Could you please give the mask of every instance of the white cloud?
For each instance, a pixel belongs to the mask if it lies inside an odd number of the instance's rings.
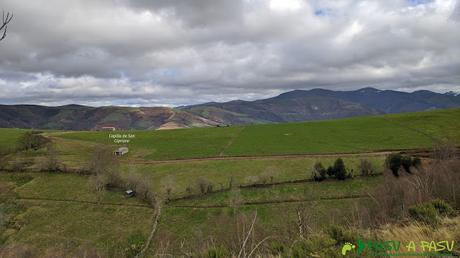
[[[303,1],[299,0],[270,0],[269,3],[270,10],[271,9],[275,11],[296,11],[302,8],[304,5]]]
[[[343,44],[349,44],[353,39],[356,36],[360,33],[361,33],[364,27],[364,26],[357,21],[353,21],[349,26],[345,28],[343,32],[342,32],[335,38],[335,42],[338,44],[342,45]]]
[[[295,88],[354,89],[371,85],[379,88],[398,89],[429,89],[437,91],[460,86],[460,34],[458,23],[458,2],[453,0],[420,1],[415,4],[405,0],[343,0],[339,1],[325,0],[234,0],[116,0],[91,1],[87,0],[2,0],[2,8],[16,13],[7,38],[0,43],[0,103],[76,103],[98,105],[114,104],[145,105],[167,104],[172,105],[189,104],[214,100],[221,101],[237,98],[250,99],[268,96]]]

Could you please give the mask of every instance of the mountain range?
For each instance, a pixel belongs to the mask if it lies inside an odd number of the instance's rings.
[[[302,90],[296,90],[284,93],[276,97],[253,101],[243,101],[239,100],[222,103],[208,103],[180,108],[181,109],[217,122],[234,124],[296,122],[312,120],[320,120],[367,115],[390,114],[394,113],[411,112],[456,107],[460,107],[460,96],[452,92],[442,94],[424,90],[409,93],[389,90],[380,90],[373,88],[364,88],[353,91],[335,91],[322,89]]]
[[[351,117],[356,116],[401,113],[447,108],[460,107],[460,95],[452,92],[442,94],[424,90],[410,93],[390,90],[380,90],[373,88],[365,88],[353,91],[338,91],[319,89],[290,91],[271,98],[252,101],[237,100],[221,103],[213,102],[196,105],[173,108],[165,107],[119,107],[115,106],[101,107],[92,107],[77,105],[70,105],[54,107],[31,105],[0,105],[0,127],[76,130],[96,130],[104,127],[111,126],[121,129],[165,129],[262,123],[271,123],[294,122]]]

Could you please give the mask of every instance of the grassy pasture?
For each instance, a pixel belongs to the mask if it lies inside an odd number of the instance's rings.
[[[147,239],[149,227],[151,223],[151,210],[146,208],[98,205],[90,204],[66,203],[24,200],[20,203],[27,209],[16,217],[16,222],[22,224],[20,230],[12,234],[6,243],[6,247],[10,244],[25,245],[32,249],[35,254],[52,254],[56,252],[62,255],[68,255],[77,252],[81,249],[94,249],[108,257],[112,254],[123,253],[125,248],[129,247],[128,238],[134,235],[141,235],[143,239]]]
[[[227,206],[234,201],[239,201],[245,203],[257,203],[283,201],[317,201],[323,198],[337,199],[363,195],[369,192],[381,182],[381,177],[369,177],[367,178],[357,178],[347,181],[341,181],[333,180],[321,182],[311,182],[277,185],[260,188],[246,188],[225,192],[218,193],[196,199],[175,201],[170,205],[174,206],[206,206],[223,205]]]
[[[201,128],[166,131],[127,131],[137,136],[129,145],[134,154],[140,154],[147,159],[157,160],[212,157],[221,156],[251,156],[297,154],[360,152],[366,151],[430,147],[437,139],[448,137],[460,143],[460,109],[445,110],[367,117],[359,117],[334,120],[299,123],[255,125],[243,127],[217,128]],[[114,142],[108,136],[109,132],[72,132],[60,134],[56,136],[72,139],[110,144]]]
[[[252,159],[244,160],[205,160],[167,163],[147,164],[126,164],[123,171],[126,173],[133,172],[142,174],[145,179],[150,181],[156,192],[161,194],[164,193],[164,186],[168,184],[172,185],[172,197],[178,197],[186,194],[186,189],[189,185],[194,192],[198,191],[197,180],[202,179],[209,181],[214,185],[214,189],[224,188],[228,187],[229,181],[233,179],[233,185],[242,185],[251,183],[255,180],[272,176],[274,182],[280,182],[306,179],[311,177],[311,169],[316,161],[320,161],[325,166],[332,165],[337,157],[322,157],[318,158],[300,157],[291,159],[285,158]],[[372,162],[377,172],[382,172],[385,156],[369,156],[355,155],[357,156],[344,157],[343,159],[348,169],[352,169],[357,173],[359,165],[360,159],[366,159]]]
[[[20,199],[57,200],[68,200],[88,202],[97,202],[109,204],[134,205],[145,205],[134,198],[123,198],[123,191],[104,191],[99,194],[94,192],[87,176],[80,176],[69,174],[37,174],[32,175],[34,179],[25,184],[14,189]]]
[[[135,199],[127,199],[119,192],[104,192],[100,198],[88,187],[88,178],[69,174],[50,174],[0,173],[0,197],[3,201],[0,205],[0,212],[10,220],[7,227],[0,227],[0,239],[4,240],[3,246],[6,251],[9,247],[20,246],[28,248],[36,255],[43,256],[82,256],[84,252],[95,251],[107,257],[123,257],[129,247],[131,238],[147,239],[149,228],[152,222],[152,209],[145,207]]]
[[[159,160],[164,159],[195,158],[217,156],[221,153],[228,142],[242,130],[242,127],[232,127],[228,128],[197,128],[174,130],[152,131],[137,131],[97,132],[81,132],[59,133],[55,135],[63,138],[87,141],[117,146],[112,139],[109,138],[109,134],[114,134],[118,133],[125,134],[134,134],[135,138],[130,141],[129,146],[133,153],[142,153],[148,159],[154,159]]]
[[[367,117],[360,117],[336,120],[314,122],[248,126],[239,134],[234,143],[226,150],[225,155],[261,155],[284,154],[317,153],[360,152],[365,151],[429,147],[433,144],[433,140],[448,136],[460,143],[460,109],[426,112]]]
[[[16,146],[18,140],[21,136],[26,130],[20,129],[0,128],[0,152],[5,151],[13,150]]]

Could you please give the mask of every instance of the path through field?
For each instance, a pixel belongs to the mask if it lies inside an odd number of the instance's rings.
[[[180,163],[198,161],[223,160],[258,160],[281,159],[293,159],[316,158],[345,157],[364,156],[368,157],[375,156],[384,156],[388,155],[392,153],[399,152],[403,154],[407,154],[413,156],[419,156],[428,157],[431,151],[431,150],[423,148],[418,149],[405,149],[385,150],[366,152],[355,152],[333,153],[309,154],[300,154],[278,155],[244,156],[223,156],[215,157],[193,158],[182,159],[160,160],[129,159],[128,161],[132,163],[139,164],[150,164],[173,163]]]
[[[302,203],[318,201],[336,200],[353,199],[371,198],[367,195],[361,194],[363,195],[352,195],[336,197],[322,197],[314,199],[293,199],[281,200],[259,201],[251,201],[243,202],[239,205],[245,206],[264,205],[271,204],[294,203]],[[179,208],[208,209],[217,208],[221,208],[232,207],[226,204],[212,205],[176,205],[172,204],[168,206]]]

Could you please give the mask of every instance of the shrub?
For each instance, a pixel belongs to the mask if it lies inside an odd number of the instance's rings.
[[[311,253],[311,251],[310,247],[307,243],[307,241],[303,240],[305,241],[301,241],[295,242],[291,249],[291,254],[288,256],[295,258],[309,257]]]
[[[445,201],[440,199],[436,199],[430,202],[412,206],[409,209],[409,214],[413,219],[432,225],[436,225],[438,222],[438,216],[450,216],[454,214],[454,209]]]
[[[388,155],[385,161],[385,164],[386,168],[390,169],[392,172],[394,176],[399,177],[399,170],[402,164],[402,157],[400,154],[396,153]]]
[[[331,239],[333,239],[336,241],[336,245],[342,245],[347,242],[356,242],[356,238],[357,238],[353,232],[342,227],[337,225],[331,225],[326,230]]]
[[[186,189],[185,189],[188,195],[192,195],[193,191],[192,187],[191,186],[187,186]]]
[[[412,166],[417,168],[417,167],[421,166],[422,163],[420,158],[418,157],[416,157],[412,159]]]
[[[162,187],[163,187],[166,200],[170,200],[175,186],[175,179],[171,176],[167,176],[166,178],[162,180]]]
[[[440,141],[439,141],[434,145],[433,150],[433,155],[435,159],[440,160],[448,160],[457,158],[457,149],[455,143],[456,142],[449,139],[445,139]]]
[[[342,159],[340,158],[339,158],[335,161],[334,165],[335,177],[339,180],[345,180],[347,177],[347,173],[345,165]]]
[[[230,177],[228,184],[228,189],[232,189],[233,187],[233,181],[234,181],[233,177]]]
[[[45,144],[49,142],[49,139],[41,135],[40,136],[41,131],[28,131],[23,134],[18,140],[18,148],[21,150],[28,150],[30,149],[37,150],[44,146]]]
[[[272,242],[270,245],[270,250],[272,255],[277,256],[281,256],[287,249],[285,245],[279,242]]]
[[[273,184],[275,178],[278,174],[278,168],[274,166],[268,166],[261,175],[262,180],[270,184]]]
[[[245,180],[245,184],[250,185],[252,185],[261,184],[261,180],[260,180],[259,176],[255,175],[251,176],[249,176],[245,177],[244,182]]]
[[[436,225],[438,223],[437,212],[433,205],[430,203],[426,203],[424,204],[415,205],[410,207],[409,208],[409,215],[414,219],[421,222],[432,225]]]
[[[28,166],[32,164],[31,163],[30,160],[18,158],[15,158],[11,163],[11,168],[13,171],[14,172],[21,172],[25,171]]]
[[[408,156],[401,156],[401,166],[403,167],[406,172],[411,173],[410,169],[412,165],[412,158]]]
[[[209,193],[213,192],[213,188],[214,188],[213,184],[209,182],[207,186],[207,190],[206,188],[207,193]]]
[[[136,194],[136,196],[140,197],[141,200],[148,203],[153,206],[155,204],[155,200],[153,192],[149,183],[148,183],[144,180],[140,181],[139,181],[137,185],[134,187]]]
[[[222,258],[231,257],[230,253],[229,252],[225,247],[219,246],[217,247],[213,247],[207,250],[205,257],[212,258]]]
[[[145,244],[146,240],[144,236],[142,234],[138,233],[130,236],[129,237],[127,241],[127,246],[125,249],[126,258],[127,257],[135,257],[142,249]]]
[[[58,172],[62,171],[62,170],[59,165],[58,159],[57,158],[57,154],[55,148],[56,147],[52,144],[48,144],[47,148],[46,149],[46,155],[44,161],[44,162],[42,165],[42,170],[52,172]]]
[[[398,177],[399,175],[399,171],[401,167],[408,173],[412,173],[411,168],[412,167],[417,167],[421,165],[421,161],[420,158],[413,158],[409,156],[403,156],[400,154],[390,154],[387,158],[385,162],[385,164],[386,168],[390,169],[395,176]]]
[[[212,192],[213,188],[212,182],[211,184],[208,180],[201,178],[200,177],[197,181],[197,185],[200,192],[200,194],[204,195],[208,193]]]
[[[135,174],[129,174],[127,178],[125,180],[125,187],[133,189],[135,192],[137,197],[149,204],[153,206],[155,203],[155,196],[149,183],[145,180],[139,175]]]
[[[335,177],[336,172],[332,166],[329,166],[327,169],[327,175],[332,178],[333,177]]]
[[[302,258],[305,257],[339,257],[339,252],[338,254],[337,249],[335,246],[335,241],[326,235],[321,234],[317,234],[312,236],[307,239],[302,239],[299,241],[297,241],[293,244],[289,255],[285,256],[288,257]],[[329,252],[331,248],[334,251]]]
[[[123,179],[120,175],[118,171],[109,171],[104,174],[105,182],[108,187],[118,188],[121,187],[125,187],[125,183]]]
[[[104,177],[99,175],[94,175],[89,178],[89,182],[91,189],[98,193],[102,192],[105,188],[107,183]]]
[[[374,167],[372,163],[369,160],[365,159],[361,159],[360,162],[359,168],[362,176],[369,176],[373,174],[374,174]]]
[[[443,200],[439,199],[436,199],[431,202],[431,203],[438,213],[439,214],[445,216],[450,216],[454,214],[454,210],[450,204]]]
[[[316,162],[314,165],[312,173],[313,175],[313,179],[316,181],[322,181],[326,179],[326,178],[327,171],[326,170],[321,163],[322,162]]]
[[[98,145],[94,150],[88,165],[88,170],[93,174],[97,175],[104,174],[115,171],[119,171],[120,165],[118,160],[113,154],[112,150],[108,147],[102,145]]]
[[[10,179],[18,186],[21,186],[33,180],[33,177],[29,175],[25,174],[14,174],[14,173],[10,175]]]

